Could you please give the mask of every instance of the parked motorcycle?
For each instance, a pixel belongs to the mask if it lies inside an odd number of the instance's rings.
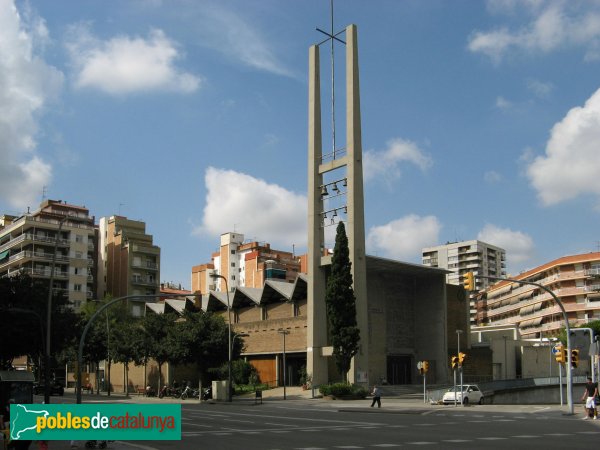
[[[211,388],[210,386],[203,390],[202,395],[202,400],[207,400],[212,399],[212,386]]]
[[[186,387],[181,394],[181,399],[184,400],[188,398],[199,398],[199,391],[196,389],[192,389],[190,386],[186,386]]]

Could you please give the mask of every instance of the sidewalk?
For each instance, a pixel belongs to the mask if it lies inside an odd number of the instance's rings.
[[[414,397],[382,397],[382,408],[370,408],[371,400],[370,396],[362,400],[334,400],[322,397],[318,391],[306,390],[295,386],[285,388],[286,399],[284,401],[284,389],[280,387],[262,391],[262,404],[270,404],[277,402],[296,402],[309,403],[312,407],[325,408],[348,412],[388,413],[405,414],[428,414],[438,412],[455,412],[459,410],[466,413],[483,412],[516,413],[524,414],[547,413],[559,415],[570,416],[567,405],[561,406],[557,404],[523,405],[517,404],[511,405],[491,404],[458,406],[425,403],[422,398]],[[261,399],[257,399],[254,393],[237,396],[233,396],[232,403],[212,400],[200,402],[197,398],[184,400],[168,397],[162,399],[135,394],[113,393],[108,397],[105,393],[100,395],[92,394],[83,394],[82,399],[83,403],[103,402],[112,401],[120,403],[176,403],[184,405],[188,404],[225,405],[260,405]],[[576,404],[573,417],[583,416],[583,410]],[[66,390],[66,397],[74,396],[73,390]]]

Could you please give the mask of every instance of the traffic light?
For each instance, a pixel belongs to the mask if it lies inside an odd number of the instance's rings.
[[[555,358],[557,363],[563,364],[567,361],[565,361],[566,354],[566,350],[559,348],[557,352],[555,354]]]
[[[468,272],[463,275],[463,285],[465,290],[468,291],[474,291],[475,289],[474,275],[473,272]]]
[[[572,350],[571,351],[571,365],[573,368],[577,368],[578,367],[579,357],[579,350],[575,349],[574,349]]]
[[[452,356],[451,359],[451,365],[452,369],[456,369],[459,363],[458,358],[457,356]]]
[[[423,372],[426,373],[428,372],[429,366],[429,362],[427,361],[423,361]]]
[[[465,358],[466,360],[467,355],[466,353],[460,352],[459,351],[458,358],[459,364],[461,367],[464,363]]]

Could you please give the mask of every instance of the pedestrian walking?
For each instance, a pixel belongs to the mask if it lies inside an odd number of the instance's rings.
[[[379,409],[381,406],[381,392],[380,388],[376,385],[374,385],[371,394],[373,397],[372,403],[370,406],[372,407],[377,403]]]
[[[586,416],[582,419],[586,420],[591,419],[598,419],[595,415],[596,406],[595,401],[596,396],[598,396],[598,387],[597,383],[592,382],[592,377],[588,376],[583,395],[581,400],[585,402]]]

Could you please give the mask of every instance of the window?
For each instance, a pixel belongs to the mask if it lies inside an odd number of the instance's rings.
[[[83,243],[83,237],[82,235],[76,234],[75,237],[75,241],[78,243]]]
[[[231,250],[231,252],[229,252],[233,255],[235,255],[236,251],[235,250]]]
[[[231,267],[236,267],[236,266],[235,262],[232,262],[231,265]]]
[[[75,284],[74,287],[74,291],[80,292],[82,289],[82,285],[80,284]]]
[[[79,275],[80,273],[80,268],[75,267],[74,270],[74,275]]]
[[[78,259],[82,259],[83,257],[83,253],[80,251],[76,251],[75,253],[75,257]]]
[[[296,317],[300,316],[300,308],[298,304],[297,303],[293,303],[293,316]]]
[[[236,276],[234,275],[232,275],[231,279],[234,280],[236,279]]]

